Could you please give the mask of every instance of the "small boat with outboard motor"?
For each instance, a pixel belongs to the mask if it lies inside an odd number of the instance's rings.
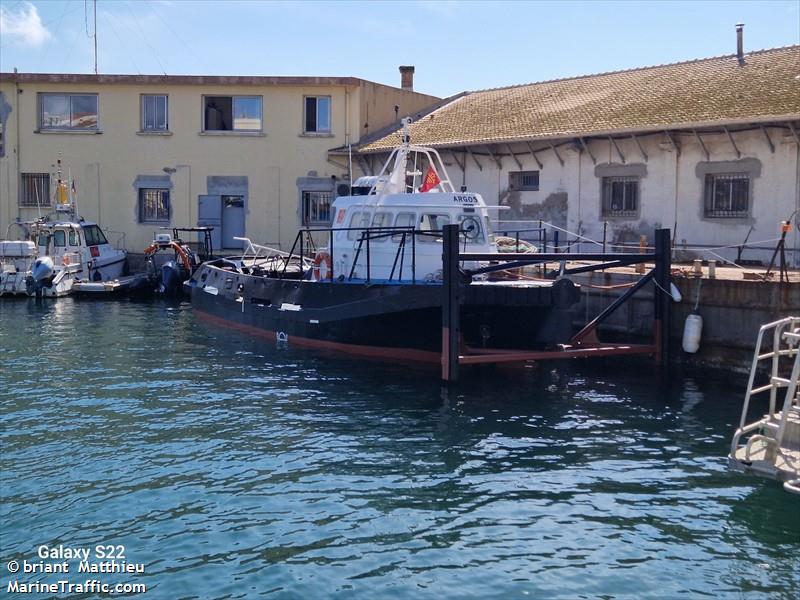
[[[127,256],[125,250],[115,248],[110,244],[99,225],[78,216],[74,185],[70,185],[63,177],[60,158],[56,178],[54,212],[32,221],[12,223],[7,232],[6,239],[0,241],[0,260],[2,267],[0,274],[0,296],[11,295],[46,297],[57,297],[73,293],[81,282],[126,281],[124,274]],[[16,231],[17,239],[10,239],[11,231]]]
[[[366,356],[440,363],[442,350],[443,230],[449,224],[458,225],[459,246],[468,252],[499,255],[490,224],[490,210],[479,194],[453,188],[440,155],[432,148],[411,145],[408,130],[409,119],[404,119],[402,143],[394,149],[379,175],[356,179],[348,195],[336,198],[330,208],[331,227],[300,230],[290,253],[247,241],[243,255],[204,262],[185,284],[197,315],[214,322],[255,334],[279,344],[331,349]],[[568,279],[544,280],[521,277],[496,281],[484,274],[468,276],[460,313],[463,343],[487,350],[512,348],[531,349],[551,348],[570,339],[571,319],[566,312],[579,298],[579,288]]]

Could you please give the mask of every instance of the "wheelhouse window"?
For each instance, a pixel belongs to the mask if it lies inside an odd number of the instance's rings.
[[[363,230],[369,226],[370,212],[355,212],[351,217],[348,227],[347,236],[348,240],[355,240],[360,238]]]
[[[302,191],[303,205],[303,225],[328,225],[331,221],[331,210],[332,196],[331,192],[315,191]]]
[[[139,188],[139,223],[169,222],[170,218],[170,193],[168,189],[156,188]]]
[[[53,243],[55,247],[66,247],[66,235],[65,231],[61,229],[56,229],[53,234]]]
[[[460,232],[469,243],[483,244],[485,240],[482,229],[480,217],[478,215],[470,214],[459,215]]]
[[[509,189],[513,191],[539,191],[539,171],[520,171],[518,172],[509,172]]]
[[[108,243],[106,237],[98,225],[87,225],[82,227],[85,240],[87,246],[94,246]]]
[[[305,98],[305,114],[304,121],[305,125],[304,130],[307,133],[331,133],[331,100],[330,96],[309,96]]]
[[[394,227],[399,228],[407,228],[408,232],[406,235],[406,243],[411,244],[411,231],[414,229],[416,221],[416,215],[413,213],[400,213],[395,217]],[[401,241],[403,237],[403,233],[399,233],[392,236],[392,241]]]
[[[98,130],[98,94],[63,94],[39,93],[39,130]]]
[[[420,231],[425,232],[431,232],[431,234],[420,236],[420,241],[425,242],[433,242],[441,238],[443,227],[450,224],[450,219],[449,215],[443,214],[423,214],[420,219]]]
[[[741,218],[749,216],[750,204],[750,176],[746,173],[723,173],[721,174],[707,174],[705,178],[704,207],[704,216],[711,218]]]
[[[29,207],[46,206],[51,206],[50,193],[50,175],[47,173],[22,173],[19,201],[19,206]]]
[[[203,131],[249,131],[254,132],[262,131],[262,97],[258,96],[203,96],[204,114]]]
[[[148,132],[168,131],[168,95],[157,95],[145,94],[141,96],[141,131]]]
[[[633,176],[602,177],[602,217],[637,217],[639,209],[639,177]]]
[[[385,228],[391,226],[392,217],[392,213],[388,212],[376,212],[373,218],[371,226],[373,228]],[[388,240],[388,232],[383,232],[383,235],[381,235],[382,232],[375,231],[377,232],[373,232],[373,236],[377,236],[371,241],[376,242],[383,242]]]

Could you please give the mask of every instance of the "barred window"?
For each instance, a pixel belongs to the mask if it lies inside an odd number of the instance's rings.
[[[509,189],[517,191],[539,191],[539,171],[520,171],[518,172],[509,172]]]
[[[323,224],[328,225],[331,221],[331,206],[332,196],[331,192],[311,191],[305,191],[302,193],[303,203],[303,224],[308,225]]]
[[[602,177],[602,217],[636,217],[639,210],[639,177],[633,176]]]
[[[170,218],[170,194],[168,189],[158,188],[139,188],[139,223],[164,222],[169,222]]]
[[[50,175],[47,173],[21,173],[21,184],[19,201],[19,205],[28,207],[47,206],[51,206],[50,191]]]
[[[746,173],[726,173],[724,174],[708,174],[705,178],[704,213],[706,217],[717,218],[740,218],[749,216],[750,194],[750,176]]]

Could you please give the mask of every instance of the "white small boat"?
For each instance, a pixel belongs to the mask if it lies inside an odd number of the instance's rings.
[[[728,459],[732,468],[783,482],[784,490],[800,495],[800,400],[797,395],[800,390],[800,317],[788,317],[762,326],[759,332],[739,426],[734,434]],[[769,393],[768,411],[759,419],[747,424],[751,397]],[[760,385],[756,384],[756,379],[763,370],[769,372],[768,381]],[[772,348],[766,352],[762,351],[762,344],[765,338]]]
[[[95,282],[115,280],[123,275],[127,253],[110,245],[98,224],[87,221],[77,216],[76,202],[67,182],[61,178],[61,163],[59,159],[57,182],[55,189],[55,213],[32,221],[11,224],[6,237],[13,227],[18,227],[19,240],[0,240],[0,259],[2,266],[0,273],[0,295],[12,295],[56,297],[72,293],[75,281]]]

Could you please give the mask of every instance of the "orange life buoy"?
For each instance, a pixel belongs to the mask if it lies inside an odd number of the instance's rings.
[[[70,259],[68,255],[63,255],[62,258],[62,265],[67,266],[70,264]]]
[[[333,279],[333,263],[330,254],[326,252],[318,252],[315,256],[313,265],[313,276],[316,281],[321,281],[324,279]],[[322,265],[325,265],[325,272],[323,273]]]

